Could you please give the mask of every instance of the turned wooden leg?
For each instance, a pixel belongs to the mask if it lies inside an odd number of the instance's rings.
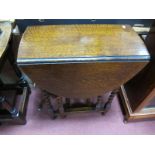
[[[53,94],[48,92],[49,91],[43,90],[43,98],[38,106],[38,111],[41,111],[43,107],[43,105],[49,102],[50,100],[50,95],[52,98],[56,98],[57,96]]]
[[[57,117],[57,116],[51,103],[50,96],[48,96],[47,99],[47,103],[49,115],[51,119],[56,119]]]
[[[70,104],[71,104],[70,98],[65,98],[65,104],[67,108],[70,108]]]
[[[47,93],[44,89],[43,91],[43,97],[39,105],[38,106],[38,111],[41,111],[43,107],[43,106],[46,102],[48,97]]]
[[[61,97],[57,97],[58,110],[61,118],[65,118],[66,116],[63,105],[63,98]]]
[[[113,90],[108,98],[108,100],[105,104],[104,106],[104,110],[101,114],[103,115],[110,109],[111,105],[112,102],[114,98],[118,91],[118,89],[114,89],[116,90]]]
[[[103,101],[102,96],[98,96],[97,98],[96,109],[98,111],[102,111],[104,106],[104,105]]]
[[[86,99],[86,104],[89,106],[91,106],[91,99],[89,98]]]
[[[50,118],[55,119],[57,116],[51,103],[50,97],[54,98],[58,97],[57,96],[53,94],[48,92],[49,91],[43,90],[43,98],[38,106],[38,111],[41,111],[45,103],[46,105],[47,103],[48,110],[50,117]]]

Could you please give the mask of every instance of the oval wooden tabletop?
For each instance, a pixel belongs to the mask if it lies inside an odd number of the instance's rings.
[[[0,32],[1,30],[0,35],[0,57],[1,57],[5,50],[9,41],[11,34],[11,24],[7,22],[0,22]]]
[[[71,58],[73,61],[79,58],[81,60],[90,60],[95,61],[99,59],[102,60],[106,59],[108,57],[115,57],[115,59],[119,58],[123,59],[128,59],[132,58],[139,59],[142,57],[144,59],[148,59],[149,55],[147,50],[143,42],[133,29],[127,25],[113,25],[91,24],[86,25],[61,25],[39,26],[32,26],[28,27],[24,33],[20,43],[18,55],[18,59],[26,59],[26,61],[31,61],[31,59],[36,59],[33,61],[48,61],[49,58],[51,62],[57,60],[61,59],[61,61],[68,59],[68,63]]]
[[[149,54],[143,42],[130,26],[120,25],[63,25],[41,26],[36,26],[28,27],[24,33],[20,43],[18,57],[18,62],[25,73],[39,86],[57,95],[68,97],[80,97],[85,98],[100,95],[113,89],[117,88],[131,78],[145,66],[149,60]],[[27,62],[27,65],[23,64]]]

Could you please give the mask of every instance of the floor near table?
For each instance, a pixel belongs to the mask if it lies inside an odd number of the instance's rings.
[[[64,135],[71,134],[84,135],[93,134],[97,135],[98,134],[155,134],[155,121],[147,121],[130,123],[124,124],[123,121],[123,116],[119,105],[118,98],[116,97],[114,98],[111,109],[110,110],[105,116],[102,116],[98,113],[76,113],[68,115],[66,119],[62,119],[50,120],[47,114],[45,113],[38,113],[36,105],[37,105],[39,101],[39,97],[38,97],[40,94],[38,90],[33,90],[31,94],[28,107],[27,118],[27,124],[22,126],[18,125],[6,125],[0,126],[0,133],[1,135],[8,134],[6,135],[37,134],[66,134]]]

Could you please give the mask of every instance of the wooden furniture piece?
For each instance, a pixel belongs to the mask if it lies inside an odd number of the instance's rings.
[[[29,88],[27,83],[21,72],[18,67],[16,62],[16,58],[15,51],[17,54],[17,45],[14,44],[16,36],[12,33],[13,25],[9,22],[0,22],[0,123],[8,123],[21,124],[25,124],[26,122],[26,109],[28,100]]]
[[[125,121],[130,121],[145,120],[154,119],[155,117],[155,70],[155,31],[154,27],[155,25],[154,24],[145,38],[144,41],[149,51],[151,56],[151,60],[147,66],[133,78],[123,85],[121,86],[120,91],[120,99],[122,106],[123,112],[124,110]]]
[[[143,42],[129,25],[101,25],[96,24],[92,25],[61,25],[39,26],[31,26],[27,28],[23,35],[19,46],[18,57],[18,64],[27,75],[40,87],[58,96],[63,96],[69,98],[88,98],[101,95],[107,92],[118,88],[119,86],[127,81],[140,71],[149,61],[150,56]]]

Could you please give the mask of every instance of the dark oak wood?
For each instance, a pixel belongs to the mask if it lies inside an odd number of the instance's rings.
[[[124,87],[127,93],[128,99],[129,97],[131,107],[133,112],[137,112],[139,111],[146,106],[146,105],[150,103],[148,101],[152,98],[153,94],[152,94],[155,87],[155,80],[154,82],[155,76],[155,62],[153,61],[149,63],[140,73],[125,84]]]
[[[18,67],[16,61],[17,50],[19,41],[19,37],[12,33],[13,25],[15,25],[7,22],[1,23],[0,21],[0,29],[2,29],[2,33],[0,35],[0,123],[19,124],[25,124],[26,122],[26,112],[27,106],[30,90],[28,84],[19,68]]]
[[[124,90],[124,86],[121,86],[119,93],[119,97],[120,101],[119,99],[121,105],[122,111],[124,115],[124,121],[127,122],[135,121],[148,120],[155,119],[155,107],[145,107],[145,106],[140,110],[136,112],[133,112],[131,108],[131,104],[132,104],[130,101],[129,97],[128,96],[128,92],[127,92],[125,88]],[[149,104],[150,104],[150,99],[152,98],[146,98],[148,99],[148,103],[147,101],[144,103]]]
[[[125,110],[126,119],[130,121],[131,120],[154,119],[155,117],[155,106],[150,106],[153,101],[155,104],[155,102],[153,99],[155,96],[155,34],[154,30],[155,24],[151,25],[153,26],[147,36],[148,37],[145,37],[144,41],[149,51],[151,56],[151,60],[143,70],[130,80],[126,83],[122,87],[120,91],[121,101],[122,105]]]
[[[6,100],[7,98],[8,103],[5,103],[5,102],[1,104],[0,113],[0,123],[5,124],[11,124],[22,125],[26,124],[26,117],[27,107],[29,96],[29,88],[25,87],[24,88],[22,94],[17,94],[19,93],[15,90],[8,90],[0,91],[0,96],[5,96]],[[14,112],[8,111],[10,110],[5,108],[6,104],[8,104],[9,108]]]
[[[111,103],[114,97],[117,92],[117,90],[115,90],[106,94],[102,94],[102,96],[93,97],[85,99],[79,98],[74,98],[76,99],[70,98],[66,98],[59,96],[57,96],[48,92],[45,90],[43,90],[42,93],[42,99],[38,106],[38,111],[44,112],[48,113],[51,119],[55,119],[58,117],[64,118],[69,114],[73,113],[74,112],[97,112],[103,114],[101,115],[105,115],[110,108],[111,107]]]

